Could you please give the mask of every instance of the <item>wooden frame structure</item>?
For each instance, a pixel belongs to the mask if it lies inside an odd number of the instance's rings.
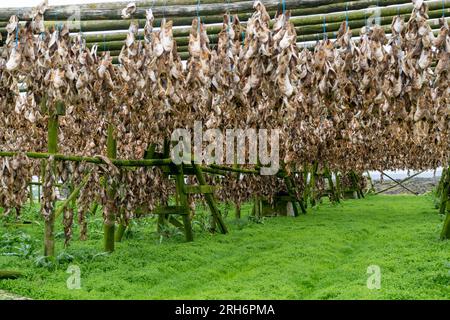
[[[399,14],[409,16],[413,6],[410,0],[318,0],[313,2],[308,0],[284,0],[285,8],[291,11],[292,20],[298,34],[297,41],[298,46],[307,46],[324,37],[335,39],[342,20],[347,20],[355,35],[359,35],[359,28],[367,24],[369,19],[375,14],[379,15],[378,22],[388,31],[393,17]],[[193,236],[189,205],[187,199],[188,194],[201,194],[205,197],[215,225],[223,235],[228,232],[213,194],[214,188],[206,183],[205,174],[225,174],[231,172],[239,174],[260,174],[257,167],[253,170],[212,165],[205,167],[195,164],[175,166],[166,152],[157,155],[154,151],[148,153],[144,159],[124,160],[117,158],[117,144],[113,137],[113,127],[108,129],[107,156],[114,165],[124,167],[146,167],[157,166],[162,168],[166,174],[175,177],[178,205],[157,208],[153,213],[159,216],[159,224],[168,222],[184,230],[186,241],[193,241]],[[199,16],[206,25],[206,29],[214,46],[217,42],[218,34],[221,29],[222,14],[227,11],[237,14],[243,22],[250,17],[253,11],[253,1],[224,0],[202,0],[199,5],[197,0],[173,0],[168,6],[164,0],[148,1],[137,1],[137,10],[133,17],[142,29],[145,22],[145,9],[152,8],[158,25],[162,18],[169,17],[174,21],[174,36],[182,59],[188,58],[188,48],[190,24],[193,18]],[[129,2],[80,5],[76,6],[60,6],[50,7],[45,14],[45,26],[58,25],[78,13],[80,20],[69,26],[74,33],[82,32],[89,48],[100,42],[99,51],[110,51],[115,63],[122,47],[130,21],[121,19],[120,12]],[[64,116],[64,103],[59,101],[56,107],[57,113],[49,115],[47,153],[26,152],[29,158],[46,159],[52,156],[56,161],[84,161],[95,164],[106,163],[100,158],[58,154],[58,117]],[[310,174],[310,180],[302,198],[297,197],[293,180],[282,171],[277,176],[285,181],[288,191],[288,198],[292,203],[295,216],[306,213],[309,199],[311,205],[315,205],[317,198],[314,188],[315,182],[319,175],[317,162],[310,169],[302,173],[307,178]],[[106,222],[104,228],[104,251],[114,251],[114,243],[121,240],[125,228],[121,224],[116,232],[114,223]],[[429,16],[433,26],[441,16],[450,17],[450,0],[432,0],[427,2],[430,10]],[[22,21],[26,21],[32,8],[7,8],[0,11],[0,33],[5,39],[7,21],[11,15],[18,15]],[[54,256],[54,220],[63,210],[54,211],[45,225],[45,255]],[[330,171],[325,169],[324,176],[328,182],[331,196],[336,202],[340,201],[343,192],[340,187],[338,173],[334,182]],[[450,210],[450,171],[448,171],[443,183],[441,210]],[[272,17],[283,2],[279,0],[265,0],[263,2]],[[76,198],[87,178],[80,185],[75,186],[63,206],[67,205]],[[199,185],[186,185],[185,175],[193,175],[198,179]],[[450,220],[448,212],[442,236],[449,238]],[[258,216],[262,211],[261,199],[255,199],[254,213]],[[15,156],[15,152],[1,151],[0,157]],[[107,190],[111,197],[116,189],[112,186]],[[365,194],[357,188],[358,197],[363,198]],[[353,173],[352,178],[356,187],[358,177]],[[181,215],[182,222],[173,217],[174,214]],[[439,29],[432,29],[437,35]]]

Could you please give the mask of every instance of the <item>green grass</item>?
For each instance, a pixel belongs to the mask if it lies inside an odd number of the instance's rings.
[[[53,266],[53,270],[36,265],[36,253],[29,254],[28,258],[12,256],[0,256],[0,269],[24,270],[26,276],[18,280],[0,280],[0,289],[37,299],[450,299],[450,242],[438,240],[442,221],[430,196],[373,196],[363,200],[350,200],[336,206],[326,203],[297,218],[268,218],[257,224],[244,217],[240,222],[227,217],[230,235],[211,235],[196,226],[195,243],[184,243],[182,235],[176,234],[169,238],[162,238],[155,233],[154,219],[140,220],[133,224],[132,231],[124,242],[117,244],[116,252],[109,256],[101,254],[101,217],[90,218],[90,240],[83,242],[75,240]],[[18,229],[0,227],[0,233],[16,236],[32,248],[41,249],[42,221],[29,227]],[[69,264],[79,265],[81,272],[81,290],[69,290],[65,284],[70,275],[65,272]],[[371,264],[381,267],[381,290],[367,289],[367,269]],[[27,216],[39,221],[37,214],[30,212]],[[58,253],[62,251],[62,238],[58,243]],[[246,205],[243,210],[248,214],[251,205]],[[20,232],[31,235],[31,239]]]

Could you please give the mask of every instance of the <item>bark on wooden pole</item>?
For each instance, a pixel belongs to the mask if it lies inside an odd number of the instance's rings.
[[[105,216],[104,227],[104,252],[113,252],[115,248],[115,231],[116,207],[115,202],[116,186],[112,185],[107,187],[107,202],[106,206],[108,206],[107,210],[108,214]],[[114,127],[110,124],[107,131],[107,157],[111,159],[117,159],[117,143],[114,137]]]
[[[446,180],[444,183],[443,193],[444,195],[443,199],[445,199],[446,200],[441,202],[441,209],[444,208],[444,212],[447,211],[445,216],[443,228],[441,232],[441,239],[450,239],[450,165],[447,170],[446,176]]]
[[[185,185],[183,169],[182,165],[177,167],[176,182],[176,191],[180,202],[180,206],[186,209],[186,213],[189,212],[189,205],[186,193],[185,192]],[[184,214],[182,217],[184,226],[186,241],[190,242],[193,241],[193,233],[192,229],[191,218],[189,214]]]

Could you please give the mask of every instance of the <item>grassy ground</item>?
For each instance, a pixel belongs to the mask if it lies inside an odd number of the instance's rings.
[[[269,218],[257,223],[245,217],[239,221],[233,220],[231,212],[227,222],[231,230],[230,235],[211,235],[201,230],[202,220],[196,223],[196,240],[192,243],[183,243],[183,237],[172,229],[170,239],[155,234],[154,219],[147,219],[134,223],[126,241],[119,243],[114,255],[101,254],[101,217],[93,217],[90,222],[90,240],[84,243],[74,239],[69,248],[63,251],[61,238],[58,242],[59,257],[51,263],[36,255],[41,250],[42,226],[36,225],[19,229],[0,227],[0,237],[4,243],[3,254],[13,253],[19,256],[0,255],[0,269],[17,269],[25,272],[25,277],[18,280],[0,280],[0,289],[37,299],[450,299],[450,242],[438,240],[442,219],[437,213],[430,196],[373,196],[363,200],[348,200],[343,205],[334,206],[326,203],[297,218]],[[371,264],[381,267],[381,290],[367,289],[367,269]],[[66,273],[68,265],[78,265],[81,271],[81,290],[68,290],[66,283],[70,274]],[[27,216],[42,224],[34,208]],[[251,210],[248,204],[244,209],[247,213]]]

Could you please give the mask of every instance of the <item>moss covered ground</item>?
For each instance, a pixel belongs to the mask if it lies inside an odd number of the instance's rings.
[[[0,269],[21,270],[25,276],[16,280],[0,280],[0,289],[35,299],[450,299],[450,242],[438,240],[443,218],[438,215],[431,196],[370,196],[363,200],[348,200],[339,205],[324,203],[297,218],[289,217],[268,218],[258,221],[249,218],[250,204],[244,206],[242,220],[235,220],[231,209],[226,220],[230,230],[229,235],[211,234],[203,230],[207,227],[206,210],[200,210],[195,222],[195,242],[185,244],[183,235],[174,229],[167,229],[164,234],[156,234],[155,218],[145,218],[133,222],[131,230],[122,243],[118,243],[115,254],[107,255],[102,253],[102,216],[90,217],[89,241],[78,241],[78,229],[74,228],[74,239],[68,248],[63,248],[63,232],[58,232],[57,258],[48,261],[42,257],[43,224],[36,207],[28,208],[24,218],[33,222],[29,227],[0,226]],[[81,289],[68,290],[67,279],[72,275],[66,272],[71,264],[80,268]],[[381,273],[381,289],[368,289],[367,282],[369,277],[368,266],[379,266]]]

